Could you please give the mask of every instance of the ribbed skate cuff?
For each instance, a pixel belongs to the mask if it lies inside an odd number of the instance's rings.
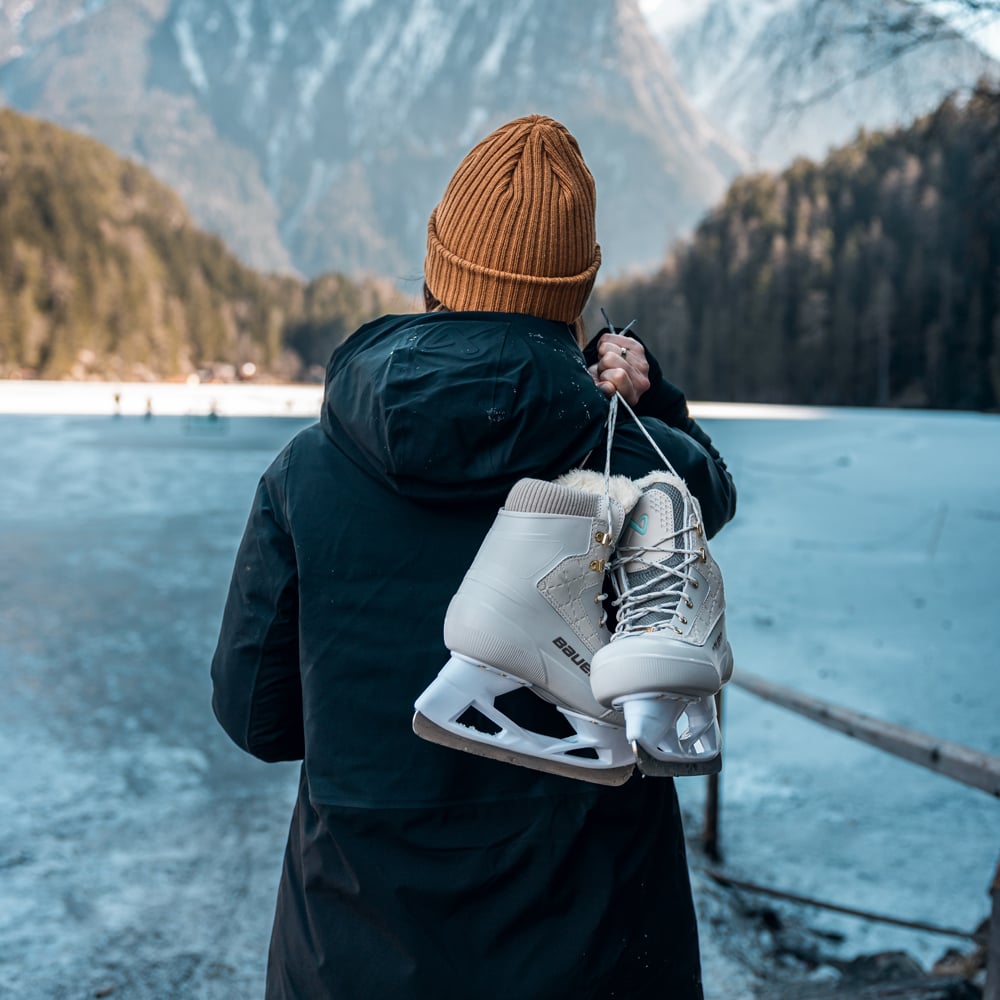
[[[504,508],[508,511],[532,513],[547,513],[559,515],[593,517],[599,513],[600,497],[582,490],[564,487],[542,480],[524,479],[516,483],[509,493]]]

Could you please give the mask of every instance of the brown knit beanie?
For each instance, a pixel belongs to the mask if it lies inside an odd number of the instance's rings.
[[[595,237],[596,190],[575,138],[558,121],[533,114],[505,124],[481,141],[462,161],[429,219],[424,279],[435,298],[448,309],[519,312],[569,324],[580,316],[592,289],[602,258]]]

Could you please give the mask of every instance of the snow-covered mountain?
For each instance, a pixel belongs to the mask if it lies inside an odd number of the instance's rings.
[[[91,133],[125,154],[140,158],[180,193],[200,222],[225,236],[240,255],[261,267],[296,268],[309,274],[335,269],[417,277],[422,265],[426,220],[459,158],[487,131],[509,118],[536,110],[561,119],[576,134],[598,182],[599,227],[608,273],[658,263],[672,237],[695,221],[745,162],[737,147],[720,138],[686,98],[634,0],[513,0],[502,5],[456,0],[0,0],[0,97],[15,107]]]
[[[830,147],[850,140],[859,128],[878,129],[904,124],[935,107],[948,93],[968,91],[980,76],[1000,74],[1000,65],[955,29],[920,6],[907,0],[712,0],[696,5],[696,15],[682,18],[645,0],[656,34],[674,59],[678,77],[691,98],[708,118],[748,152],[760,166],[781,166],[799,154],[820,158]]]

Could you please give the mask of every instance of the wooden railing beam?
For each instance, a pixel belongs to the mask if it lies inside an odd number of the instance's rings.
[[[757,696],[840,732],[874,746],[893,755],[1000,798],[1000,758],[955,743],[934,738],[918,731],[897,725],[800,693],[739,669],[730,683]]]
[[[793,690],[766,680],[741,668],[733,676],[731,683],[761,698],[818,723],[959,782],[1000,798],[1000,758],[948,741],[938,739]],[[991,886],[991,913],[987,929],[986,952],[986,979],[983,1000],[1000,1000],[1000,862]],[[871,914],[791,895],[749,883],[741,883],[714,871],[710,874],[720,882],[801,902],[824,906],[857,916],[890,921],[904,926],[919,927],[916,923]],[[710,856],[720,857],[719,820],[720,803],[719,786],[717,781],[709,787],[706,803],[705,845]],[[934,928],[940,932],[964,934],[953,930]],[[721,696],[718,700],[721,720]]]

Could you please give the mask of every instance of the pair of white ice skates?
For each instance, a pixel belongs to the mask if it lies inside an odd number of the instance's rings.
[[[603,784],[624,784],[636,763],[644,774],[674,776],[716,773],[721,767],[721,742],[714,697],[733,672],[733,655],[726,635],[723,578],[706,545],[698,501],[676,474],[655,472],[639,481],[577,470],[554,482],[526,479],[515,484],[447,611],[444,633],[452,657],[416,702],[413,729],[422,738],[482,756]],[[566,735],[548,735],[520,725],[504,710],[503,697],[526,687],[554,706],[568,723]],[[617,626],[609,632],[603,587],[607,570],[614,584]]]

